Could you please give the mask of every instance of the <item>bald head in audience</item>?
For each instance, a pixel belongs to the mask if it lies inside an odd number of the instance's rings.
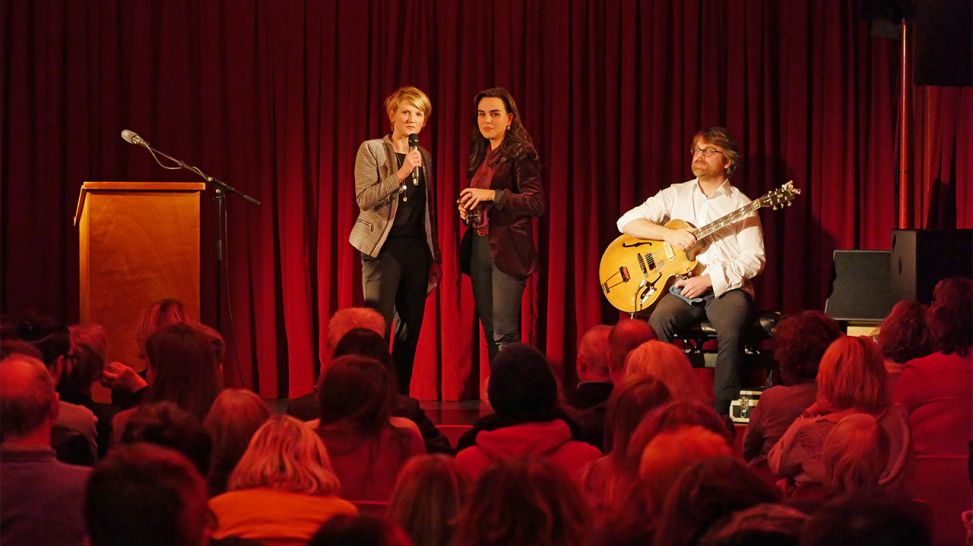
[[[342,337],[350,331],[357,328],[362,328],[370,330],[382,335],[386,335],[386,327],[385,320],[379,312],[371,308],[365,307],[352,307],[337,310],[329,320],[326,337],[327,350],[330,355]]]
[[[580,340],[576,364],[577,370],[577,377],[579,382],[590,381],[611,381],[608,362],[609,348],[609,338],[612,328],[607,325],[599,324],[588,330]]]
[[[630,351],[647,341],[656,339],[656,334],[646,321],[631,319],[622,319],[612,328],[609,337],[609,367],[612,380],[617,384],[623,378],[625,359]]]
[[[51,428],[58,411],[57,396],[55,392],[53,379],[45,365],[38,359],[23,354],[15,353],[0,361],[0,430],[4,445],[16,444],[49,445]]]

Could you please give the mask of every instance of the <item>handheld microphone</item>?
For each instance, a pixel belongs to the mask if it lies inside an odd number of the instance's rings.
[[[409,134],[408,137],[409,148],[410,152],[418,149],[419,143],[417,134]],[[419,169],[418,167],[412,171],[412,181],[415,186],[418,186],[419,182]]]
[[[137,134],[130,130],[126,129],[121,132],[122,139],[131,144],[136,145],[141,145],[148,146],[148,143]]]

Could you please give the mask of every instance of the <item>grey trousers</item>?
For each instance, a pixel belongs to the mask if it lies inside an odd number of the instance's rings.
[[[510,275],[499,270],[495,266],[487,237],[473,234],[471,265],[471,280],[477,313],[480,318],[487,341],[488,352],[491,364],[501,349],[506,345],[520,341],[521,337],[520,325],[522,297],[527,279]]]
[[[709,320],[717,331],[718,351],[714,376],[714,391],[717,411],[724,415],[728,413],[730,401],[739,397],[742,370],[744,359],[742,344],[744,333],[750,319],[753,305],[750,295],[742,290],[737,289],[725,293],[719,298],[713,297],[711,293],[701,304],[691,305],[671,294],[664,295],[650,316],[649,323],[661,341],[671,342],[675,334],[705,319]]]

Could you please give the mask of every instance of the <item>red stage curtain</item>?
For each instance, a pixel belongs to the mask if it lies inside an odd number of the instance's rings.
[[[191,180],[190,174],[161,171],[143,150],[125,144],[117,135],[124,127],[264,201],[259,209],[230,197],[227,284],[233,321],[224,309],[223,331],[231,347],[226,377],[270,397],[304,394],[312,385],[329,314],[360,301],[359,257],[346,240],[356,214],[352,166],[359,142],[382,135],[389,125],[380,103],[396,86],[414,84],[429,92],[435,110],[420,140],[433,152],[444,274],[440,289],[429,299],[412,392],[420,398],[460,399],[477,396],[488,370],[476,364],[483,352],[475,335],[470,282],[458,272],[457,250],[460,228],[453,204],[462,187],[475,92],[497,84],[513,91],[543,159],[548,211],[535,226],[544,270],[528,283],[524,339],[541,347],[570,384],[577,336],[593,324],[618,318],[597,291],[597,265],[620,213],[670,183],[689,179],[689,137],[702,125],[724,124],[741,139],[746,158],[735,182],[753,198],[791,178],[805,192],[789,210],[763,213],[768,265],[757,286],[759,307],[791,310],[821,307],[828,288],[832,249],[887,249],[896,217],[896,43],[870,36],[854,1],[700,0],[373,1],[209,0],[103,1],[7,0],[2,3],[0,162],[2,181],[2,308],[11,317],[31,307],[72,319],[77,317],[77,235],[69,221],[83,180]],[[971,228],[971,95],[969,89],[918,91],[917,225]],[[214,207],[204,204],[203,321],[215,323]]]

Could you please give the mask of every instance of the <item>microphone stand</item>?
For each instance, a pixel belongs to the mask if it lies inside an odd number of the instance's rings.
[[[188,164],[161,151],[154,148],[147,142],[139,137],[135,144],[144,146],[152,155],[155,161],[162,167],[169,170],[185,169],[201,177],[206,183],[214,185],[214,194],[213,199],[216,204],[217,235],[215,248],[216,254],[216,303],[217,313],[215,327],[217,331],[222,331],[222,278],[224,270],[224,235],[228,240],[228,225],[226,213],[225,199],[227,193],[234,194],[248,203],[257,206],[261,206],[261,202],[253,197],[236,189],[231,185],[207,174],[197,167]],[[175,167],[166,165],[161,162],[156,154],[160,155],[174,163]],[[238,373],[242,373],[237,362]],[[242,374],[240,380],[243,385]],[[232,310],[230,316],[232,322]]]

